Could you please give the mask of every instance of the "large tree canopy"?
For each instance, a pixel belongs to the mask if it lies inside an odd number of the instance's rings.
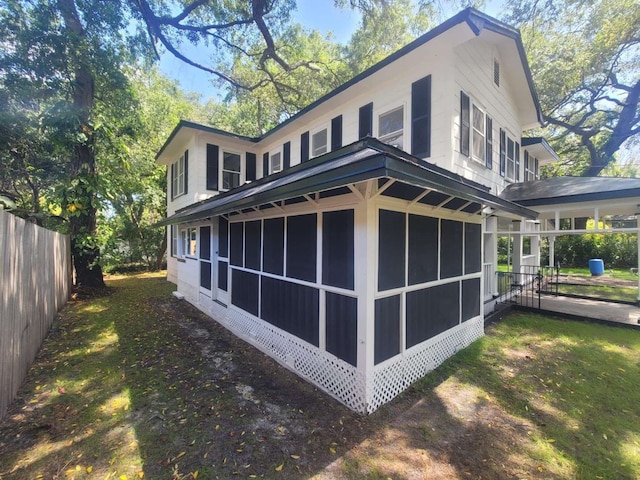
[[[565,171],[588,175],[596,175],[615,159],[615,155],[624,144],[629,145],[640,132],[640,17],[640,3],[636,0],[509,0],[506,21],[518,26],[521,30],[548,127],[545,132],[558,152],[569,163]]]
[[[68,219],[77,284],[102,287],[103,283],[99,259],[100,249],[96,226],[100,190],[110,183],[99,180],[100,156],[123,159],[117,148],[127,147],[117,140],[124,132],[118,131],[118,126],[126,127],[127,122],[113,121],[124,116],[136,119],[135,99],[130,93],[124,67],[150,57],[154,48],[160,45],[184,61],[239,86],[219,68],[198,63],[180,52],[181,42],[206,45],[214,48],[220,61],[241,54],[259,69],[288,71],[293,68],[279,54],[274,38],[288,21],[288,12],[293,4],[291,0],[270,1],[266,0],[212,2],[208,0],[112,0],[6,0],[0,7],[0,34],[3,39],[3,48],[0,52],[0,100],[8,109],[1,118],[0,130],[8,132],[5,147],[12,162],[10,174],[21,174],[25,180],[4,189],[30,187],[33,210],[39,208],[40,187],[32,178],[40,171],[39,180],[46,178],[47,165],[58,160],[63,187],[59,189],[61,209]],[[39,140],[26,147],[20,144],[28,133]],[[44,146],[56,145],[54,153]],[[265,82],[261,80],[250,88],[255,88]]]

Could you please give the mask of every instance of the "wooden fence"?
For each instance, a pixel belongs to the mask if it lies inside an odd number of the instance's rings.
[[[0,209],[0,420],[4,417],[54,320],[57,313],[65,304],[69,296],[71,266],[69,237],[37,226]]]

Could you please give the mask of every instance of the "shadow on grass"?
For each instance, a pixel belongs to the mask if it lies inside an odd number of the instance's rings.
[[[326,478],[418,478],[425,472],[434,472],[433,478],[598,478],[638,478],[638,456],[627,453],[640,445],[638,360],[640,335],[617,329],[515,315],[494,328],[491,334],[458,354],[391,403],[366,418],[353,413],[232,334],[188,304],[170,296],[173,286],[157,275],[118,278],[109,282],[115,289],[113,296],[71,304],[50,336],[7,419],[0,426],[0,479],[67,477],[197,478],[307,478],[317,474]]]
[[[533,315],[515,314],[496,326],[491,334],[447,362],[438,371],[422,380],[417,387],[426,395],[437,387],[438,383],[454,376],[462,383],[482,389],[513,421],[512,427],[530,441],[524,442],[504,431],[502,441],[487,433],[486,422],[478,421],[458,448],[460,455],[452,456],[451,461],[462,475],[469,469],[469,455],[463,452],[474,452],[487,459],[486,478],[509,478],[504,475],[507,465],[515,459],[513,443],[526,451],[525,456],[537,461],[543,468],[538,471],[541,477],[554,476],[554,470],[548,471],[548,466],[557,466],[554,478],[596,478],[637,479],[640,474],[640,391],[640,371],[637,358],[640,351],[640,335],[615,328],[550,319]]]

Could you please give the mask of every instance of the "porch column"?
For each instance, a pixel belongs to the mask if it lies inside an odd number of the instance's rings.
[[[522,273],[522,254],[523,250],[522,233],[522,228],[523,222],[519,221],[513,221],[513,248],[511,253],[512,259],[512,271],[518,273]]]
[[[483,292],[490,292],[492,296],[497,296],[498,292],[496,278],[496,273],[498,264],[497,233],[498,221],[497,217],[487,217],[485,220],[484,253],[483,262],[488,268],[483,268],[485,287]]]
[[[540,253],[540,235],[535,235],[530,237],[531,253],[535,257],[534,260],[534,264],[535,266],[539,266],[541,265],[540,258],[541,260]]]
[[[554,268],[555,264],[555,236],[551,234],[548,238],[549,242],[549,266]]]
[[[639,219],[640,215],[635,216],[639,222],[638,228],[637,239],[637,244],[638,262],[638,266],[637,264],[638,270],[637,272],[638,276],[638,292],[637,303],[640,304],[640,223]]]

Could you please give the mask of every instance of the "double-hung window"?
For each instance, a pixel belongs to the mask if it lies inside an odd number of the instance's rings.
[[[222,176],[223,184],[222,186],[225,191],[240,186],[241,176],[241,158],[239,154],[227,152],[223,152]]]
[[[282,171],[282,159],[281,152],[276,152],[271,154],[269,168],[270,174],[276,173]]]
[[[404,118],[404,107],[401,106],[392,110],[379,115],[378,122],[378,137],[380,141],[401,149],[403,148]]]
[[[171,169],[172,191],[172,196],[173,198],[177,197],[186,193],[186,161],[184,153],[177,161],[172,164]]]
[[[473,159],[485,165],[487,168],[492,169],[493,161],[492,157],[493,153],[493,121],[481,107],[477,104],[465,93],[461,91],[460,124],[460,153]]]
[[[485,135],[485,113],[474,104],[472,107],[472,125],[473,133],[472,146],[473,158],[484,164],[485,162],[485,144],[486,140]]]
[[[526,149],[524,155],[524,181],[532,181],[537,179],[538,174],[537,169],[538,163],[538,159],[531,155],[529,153]]]
[[[321,155],[327,152],[327,142],[328,140],[327,127],[312,134],[311,139],[311,156],[316,157]]]
[[[197,231],[196,227],[188,227],[181,230],[180,249],[179,256],[184,256],[195,257],[197,254]]]

